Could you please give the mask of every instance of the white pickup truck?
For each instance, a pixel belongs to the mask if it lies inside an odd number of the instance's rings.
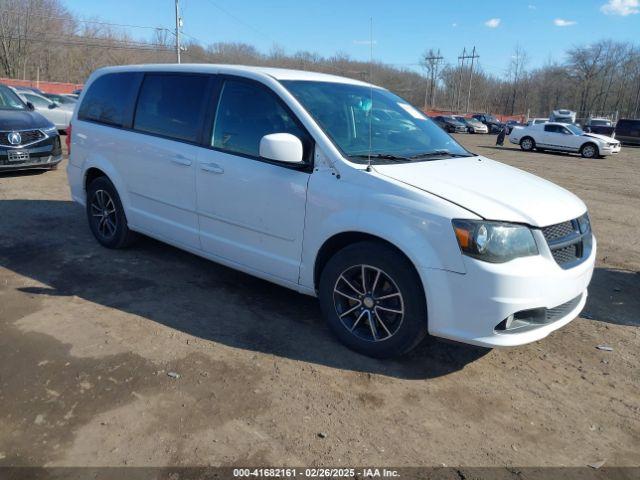
[[[508,139],[511,143],[520,145],[521,149],[525,151],[531,151],[535,149],[540,151],[549,150],[579,153],[586,158],[595,158],[620,153],[620,142],[613,138],[598,134],[586,133],[576,125],[556,122],[548,122],[543,124],[535,124],[522,128],[513,129]]]

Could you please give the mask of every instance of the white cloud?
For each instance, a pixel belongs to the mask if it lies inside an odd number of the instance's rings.
[[[607,3],[602,5],[600,9],[604,14],[609,15],[616,15],[625,16],[640,13],[640,0],[609,0]]]
[[[561,27],[565,27],[574,25],[578,22],[569,20],[558,18],[553,21],[553,22],[556,26]]]
[[[528,5],[528,9],[532,10],[536,10],[537,9],[536,5],[530,4]]]
[[[501,19],[499,18],[491,18],[485,22],[485,26],[489,27],[490,28],[496,28],[500,25],[501,21]]]
[[[455,28],[459,25],[456,23],[452,23],[451,27],[452,26],[454,28]]]

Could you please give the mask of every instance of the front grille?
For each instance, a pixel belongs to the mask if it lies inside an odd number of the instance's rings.
[[[545,227],[541,229],[549,247],[552,255],[558,265],[565,269],[570,268],[576,265],[589,255],[591,247],[591,230],[587,214],[585,213],[582,217]]]
[[[564,318],[577,308],[583,297],[583,293],[576,297],[562,304],[552,308],[545,308],[543,307],[530,309],[517,312],[502,321],[493,328],[497,332],[507,334],[516,333],[520,333],[547,325]]]
[[[582,294],[565,303],[555,307],[546,310],[546,319],[549,323],[555,321],[564,317],[574,310],[580,302],[582,298]]]
[[[544,235],[547,241],[556,239],[564,237],[574,232],[574,226],[572,221],[568,221],[546,227],[542,229]]]
[[[14,132],[10,131],[6,131],[0,132],[0,145],[4,146],[15,147],[31,144],[40,140],[44,139],[46,136],[39,130],[28,130],[24,131],[20,131],[16,132],[19,133],[21,138],[21,142],[15,145],[11,144],[8,139],[9,135]]]

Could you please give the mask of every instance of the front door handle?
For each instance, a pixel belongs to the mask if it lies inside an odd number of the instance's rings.
[[[216,174],[222,174],[224,173],[224,169],[222,167],[215,163],[205,163],[201,165],[201,169],[204,171]]]
[[[171,161],[176,164],[183,166],[191,166],[192,164],[192,160],[179,154],[171,158]]]

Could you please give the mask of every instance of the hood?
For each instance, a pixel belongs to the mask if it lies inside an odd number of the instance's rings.
[[[22,110],[8,110],[0,109],[0,130],[23,130],[45,128],[53,127],[53,124],[40,114],[34,111]]]
[[[593,138],[609,143],[613,143],[618,141],[614,138],[602,134],[592,133],[583,133],[582,136],[584,136]]]
[[[570,192],[548,181],[513,167],[482,157],[471,157],[398,164],[375,165],[374,170],[378,173],[445,199],[463,207],[485,219],[529,224],[540,227],[554,224],[578,217],[586,211],[586,206],[580,199]]]

